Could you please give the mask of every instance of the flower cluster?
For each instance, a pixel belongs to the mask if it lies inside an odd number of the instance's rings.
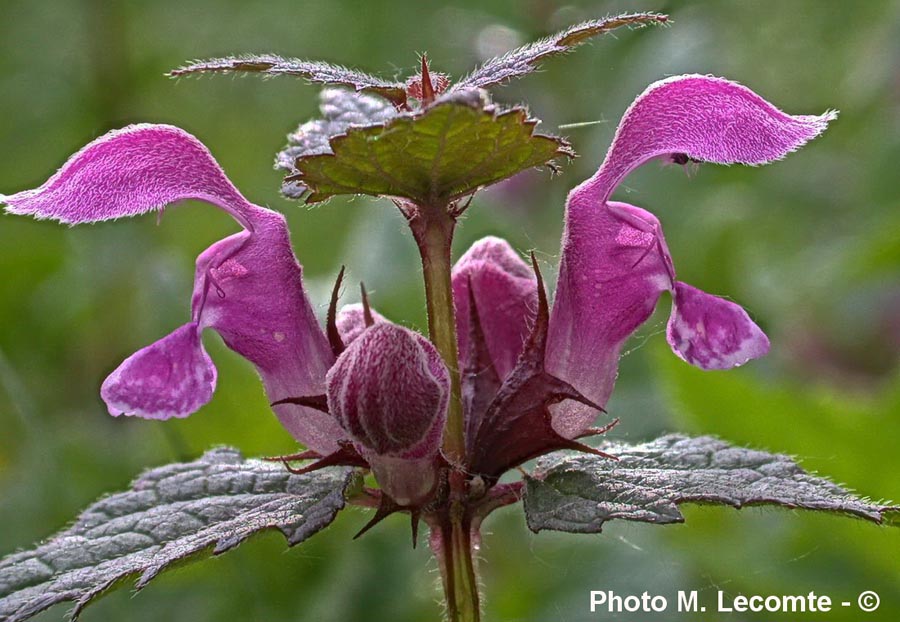
[[[448,363],[461,371],[466,453],[463,471],[492,485],[504,472],[536,456],[562,447],[593,451],[575,439],[599,431],[591,427],[612,393],[622,344],[651,315],[662,292],[670,292],[673,302],[666,339],[677,356],[702,369],[730,369],[768,352],[769,340],[739,305],[679,282],[658,218],[642,208],[609,199],[629,171],[652,159],[757,165],[779,159],[821,133],[834,115],[788,116],[743,86],[718,78],[688,74],[652,84],[626,111],[605,159],[596,174],[573,190],[568,198],[557,289],[551,309],[536,264],[530,267],[504,239],[481,239],[460,258],[451,272],[460,360],[445,362],[427,338],[389,321],[365,305],[337,307],[335,294],[325,328],[319,323],[303,287],[302,270],[294,254],[283,216],[245,200],[203,145],[184,130],[164,125],[136,125],[106,134],[77,153],[41,187],[2,198],[8,212],[76,224],[143,214],[184,199],[201,199],[228,212],[243,230],[212,245],[197,258],[190,321],[127,359],[104,381],[100,392],[111,414],[160,419],[190,416],[212,398],[217,372],[200,339],[203,329],[214,328],[229,348],[254,363],[279,421],[320,462],[371,467],[384,495],[397,507],[422,508],[440,495],[442,471],[448,464],[441,452],[442,435],[452,394]]]

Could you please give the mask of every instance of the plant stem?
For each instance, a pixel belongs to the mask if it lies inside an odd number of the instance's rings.
[[[480,610],[478,584],[473,556],[473,545],[471,539],[471,523],[467,514],[466,499],[457,497],[461,491],[465,495],[466,487],[463,473],[459,471],[450,472],[451,486],[451,499],[449,512],[450,532],[449,547],[452,553],[452,566],[449,570],[453,571],[454,583],[453,599],[457,613],[457,618],[450,617],[451,622],[478,622],[480,618]],[[453,479],[460,480],[454,485]],[[450,600],[448,595],[448,605]]]
[[[430,524],[432,549],[439,563],[444,587],[448,621],[453,622],[478,622],[480,618],[478,586],[471,539],[471,518],[468,513],[468,486],[464,472],[465,454],[465,443],[456,329],[451,277],[451,249],[455,220],[449,213],[446,205],[421,206],[411,224],[422,258],[430,339],[450,372],[451,392],[443,440],[443,452],[450,465],[448,475],[449,493],[447,505]]]
[[[451,392],[443,440],[444,455],[452,464],[461,465],[465,457],[465,444],[456,330],[451,278],[451,247],[455,221],[444,208],[433,208],[426,211],[413,222],[413,228],[422,258],[430,339],[442,358],[449,371],[451,383]]]
[[[439,565],[445,596],[447,621],[452,622],[480,622],[480,610],[477,574],[473,558],[472,523],[464,501],[451,492],[450,504],[440,513],[427,518],[431,530],[430,545]],[[465,475],[460,471],[450,471],[450,490],[465,490]]]

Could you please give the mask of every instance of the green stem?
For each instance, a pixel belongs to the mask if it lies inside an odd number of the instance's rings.
[[[472,520],[467,512],[464,500],[459,498],[456,493],[451,492],[450,503],[440,512],[426,517],[431,531],[430,545],[439,565],[445,595],[446,613],[448,622],[480,622],[479,594],[476,568],[472,554]],[[450,488],[457,491],[465,489],[465,475],[460,471],[450,471]]]
[[[449,547],[452,552],[452,566],[454,591],[453,596],[457,613],[457,618],[450,617],[451,622],[480,622],[480,610],[478,586],[475,563],[472,556],[473,550],[471,539],[471,522],[465,514],[465,502],[460,500],[454,501],[451,495],[450,518],[450,540]],[[459,475],[462,480],[462,472],[457,472],[451,475]]]
[[[440,526],[434,527],[441,536],[436,543],[442,549],[434,552],[439,562],[445,595],[446,613],[448,622],[480,622],[480,613],[477,580],[473,561],[470,535],[467,521],[454,521],[448,516],[442,520]]]
[[[413,224],[422,259],[430,339],[442,358],[449,371],[451,383],[451,392],[443,440],[444,454],[452,464],[461,465],[465,458],[465,444],[456,330],[451,278],[451,247],[455,222],[443,209],[432,209]]]
[[[448,475],[449,493],[448,504],[431,527],[437,537],[432,538],[434,553],[439,562],[445,594],[447,614],[449,622],[478,622],[480,618],[478,586],[471,539],[471,520],[467,511],[468,490],[464,472],[465,456],[465,440],[455,317],[451,277],[451,249],[455,220],[448,212],[447,206],[423,206],[411,223],[422,258],[430,339],[448,368],[451,381],[451,392],[443,439],[443,452],[451,466]]]

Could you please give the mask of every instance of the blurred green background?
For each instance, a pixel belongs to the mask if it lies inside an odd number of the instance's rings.
[[[761,169],[704,165],[691,179],[678,167],[644,166],[617,194],[660,215],[681,279],[742,303],[773,339],[772,355],[731,373],[702,373],[670,354],[663,336],[668,302],[631,343],[609,411],[623,419],[614,435],[637,442],[670,430],[718,434],[727,440],[799,456],[804,465],[873,498],[900,498],[900,217],[897,188],[900,153],[900,2],[793,1],[787,2],[522,2],[230,1],[0,0],[0,191],[8,193],[40,184],[73,152],[108,129],[139,121],[176,123],[201,137],[248,198],[286,213],[311,295],[321,311],[339,264],[346,263],[354,280],[365,280],[381,313],[424,330],[424,306],[413,244],[398,213],[387,201],[337,200],[313,209],[281,199],[272,157],[299,122],[315,116],[317,89],[298,80],[221,77],[172,81],[162,75],[185,60],[232,53],[266,51],[345,64],[389,76],[405,76],[426,50],[435,69],[458,77],[486,57],[583,19],[632,9],[669,12],[673,27],[618,32],[544,66],[544,71],[494,91],[500,101],[525,101],[550,131],[562,123],[602,122],[565,131],[581,156],[556,178],[537,172],[478,195],[457,237],[456,255],[481,235],[502,234],[521,250],[534,249],[554,274],[566,192],[598,167],[624,109],[649,82],[681,72],[711,73],[739,80],[791,113],[817,113],[836,107],[842,115],[821,139],[784,161]],[[233,444],[249,455],[281,453],[296,447],[269,412],[254,370],[210,333],[205,339],[221,374],[214,402],[188,420],[161,423],[107,416],[97,394],[100,382],[124,357],[183,323],[188,316],[194,256],[237,228],[225,213],[194,204],[166,212],[160,227],[152,217],[72,229],[11,217],[0,220],[0,555],[25,547],[62,527],[100,494],[122,488],[145,467],[195,456],[213,444]],[[869,588],[880,593],[883,606],[865,620],[896,620],[900,614],[900,531],[833,517],[774,510],[689,508],[684,526],[610,524],[603,535],[530,534],[519,509],[504,509],[488,521],[482,558],[486,621],[681,619],[674,613],[658,616],[588,614],[589,590],[675,595],[677,589],[696,589],[712,604],[716,590],[737,594],[825,593],[844,601]],[[290,551],[278,535],[261,536],[230,555],[167,574],[137,596],[123,588],[86,610],[83,620],[431,620],[439,618],[436,568],[425,549],[410,550],[406,521],[393,518],[357,542],[349,540],[367,519],[361,510],[349,510],[328,530]],[[858,612],[842,609],[820,616],[739,615],[740,620],[861,620]],[[38,619],[62,620],[65,604]],[[683,619],[729,620],[730,616],[706,614]]]

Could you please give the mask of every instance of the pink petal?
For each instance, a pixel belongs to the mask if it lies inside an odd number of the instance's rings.
[[[167,204],[186,199],[199,199],[215,204],[229,212],[245,227],[249,226],[248,214],[258,209],[247,201],[226,177],[205,146],[191,135],[176,127],[165,125],[139,124],[110,132],[87,145],[68,160],[57,173],[39,188],[0,198],[9,213],[31,215],[40,219],[51,219],[70,224],[99,221],[135,215],[162,208]]]
[[[495,237],[486,237],[475,243],[459,260],[453,268],[452,277],[460,361],[468,361],[469,341],[469,284],[471,284],[490,355],[498,375],[502,380],[512,370],[523,348],[536,314],[537,300],[536,280],[532,270],[505,240]]]
[[[302,270],[293,253],[285,220],[280,214],[260,209],[254,216],[254,232],[244,231],[217,242],[198,256],[192,307],[195,319],[203,326],[215,329],[230,348],[254,364],[262,379],[270,403],[287,398],[325,394],[325,374],[334,362],[334,356],[302,286]],[[334,418],[311,408],[292,404],[282,404],[273,408],[279,420],[294,437],[308,447],[322,453],[330,453],[338,449],[337,441],[347,438]]]
[[[101,395],[113,416],[128,415],[157,419],[188,416],[210,401],[216,385],[216,369],[203,347],[199,337],[199,327],[193,322],[183,326],[157,342],[138,351],[123,362],[104,382],[101,388]]]
[[[336,325],[341,338],[345,346],[349,346],[366,328],[363,305],[359,303],[344,305],[338,312],[336,318]],[[375,323],[388,322],[379,312],[371,310],[373,320]]]
[[[678,356],[689,363],[706,370],[723,370],[742,365],[748,361],[765,355],[769,349],[769,341],[764,333],[750,318],[744,309],[733,302],[711,295],[679,281],[675,287],[673,308],[667,328],[667,341]]]
[[[659,81],[649,86],[634,102],[624,115],[603,164],[596,174],[575,192],[590,192],[595,205],[602,205],[628,173],[650,159],[658,156],[680,154],[699,160],[723,164],[736,163],[758,165],[782,158],[822,133],[837,113],[831,110],[820,116],[804,115],[795,116],[784,113],[746,87],[721,78],[698,75],[683,75]]]
[[[622,203],[611,203],[611,208],[590,209],[569,214],[556,293],[551,316],[545,365],[548,372],[569,383],[594,403],[605,405],[613,389],[617,373],[619,356],[624,342],[652,314],[660,294],[671,287],[669,260],[659,222],[653,215],[637,207]],[[554,430],[568,438],[573,438],[591,425],[598,414],[596,410],[570,400],[552,408]]]

